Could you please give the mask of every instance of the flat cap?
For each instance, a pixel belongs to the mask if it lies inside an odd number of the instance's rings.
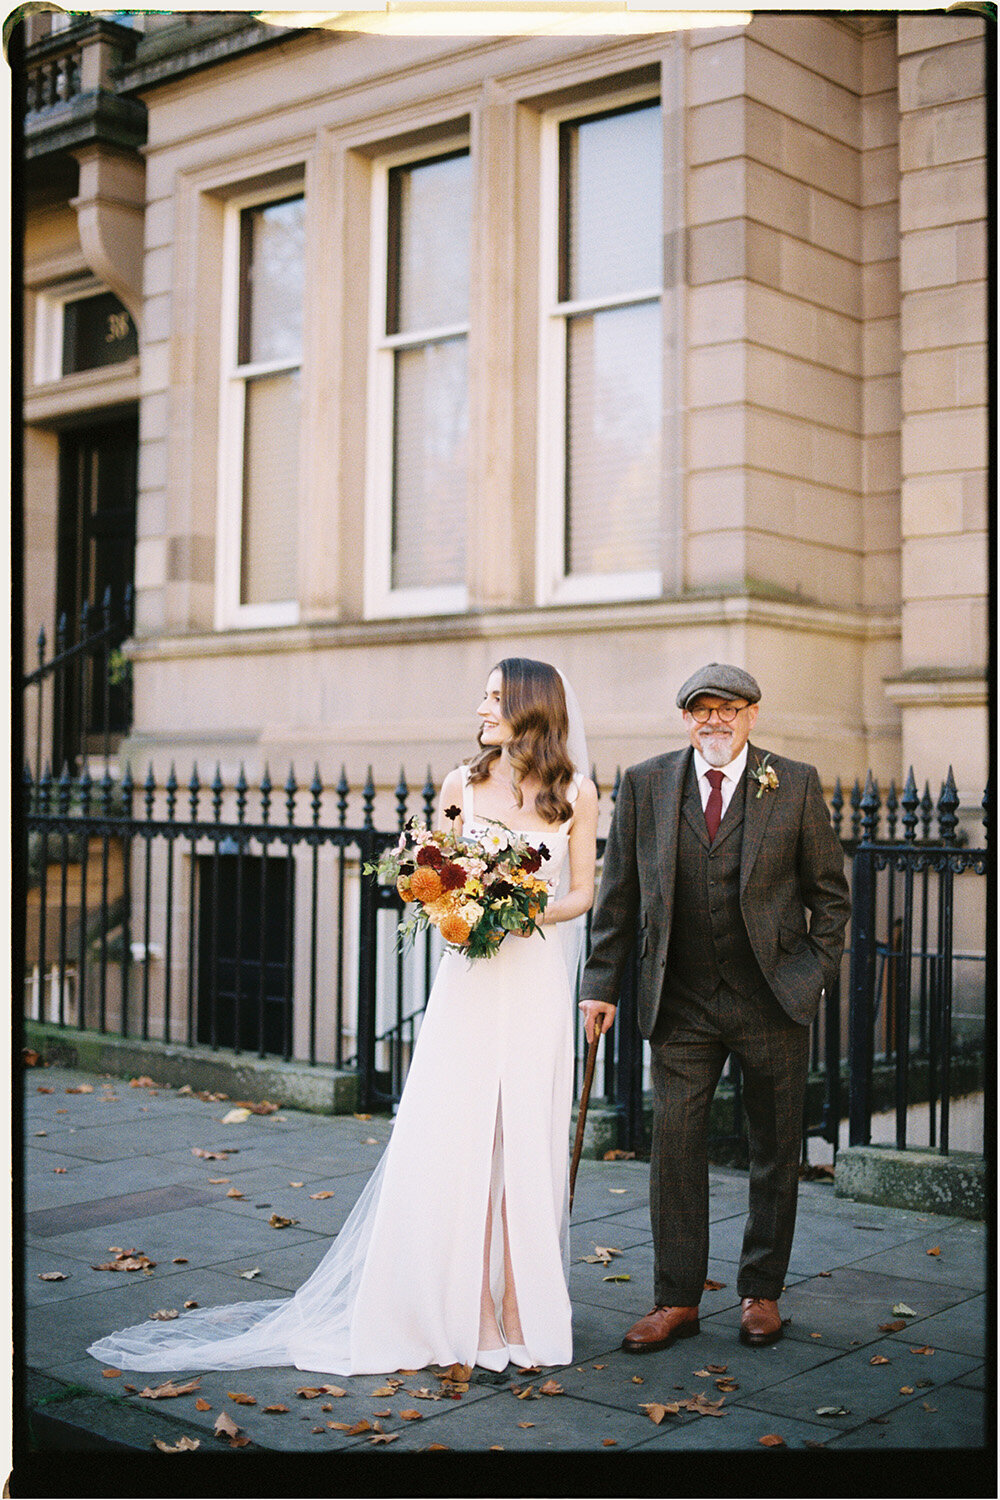
[[[741,698],[750,703],[757,703],[761,697],[761,690],[755,679],[742,668],[729,664],[711,663],[699,669],[689,677],[679,690],[676,701],[679,708],[686,709],[692,700],[703,694],[730,700]]]

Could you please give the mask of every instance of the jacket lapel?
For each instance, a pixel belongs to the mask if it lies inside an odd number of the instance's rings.
[[[744,824],[740,868],[740,890],[742,894],[762,844],[765,834],[779,791],[766,790],[758,797],[759,786],[752,774],[767,753],[758,751],[756,747],[749,743],[745,779]]]
[[[666,910],[671,912],[676,869],[678,836],[686,772],[693,753],[690,748],[670,758],[658,772],[651,790],[655,819],[659,874]]]

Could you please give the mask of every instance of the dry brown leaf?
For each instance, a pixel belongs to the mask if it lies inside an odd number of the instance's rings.
[[[325,1200],[333,1197],[334,1193],[330,1190],[323,1190],[309,1195],[310,1199],[315,1200]]]
[[[408,1388],[408,1393],[415,1398],[435,1402],[442,1399],[442,1393],[432,1391],[428,1388],[422,1387],[416,1389]],[[394,1392],[382,1393],[383,1394],[396,1394]]]
[[[154,1444],[161,1452],[172,1453],[186,1451],[196,1451],[200,1446],[200,1440],[185,1436],[181,1436],[175,1444],[170,1444],[161,1439],[153,1439]]]
[[[632,1383],[643,1385],[644,1381],[644,1377],[636,1375],[631,1378]]]
[[[876,1354],[869,1361],[871,1365],[888,1365],[890,1362],[888,1358],[882,1355]]]
[[[927,1401],[921,1403],[922,1409],[929,1413],[933,1413],[937,1412],[938,1408],[929,1404]]]
[[[245,1101],[234,1101],[240,1109],[244,1109],[255,1115],[267,1115],[275,1113],[281,1108],[280,1103],[275,1103],[265,1100],[258,1102]]]
[[[68,1169],[64,1167],[56,1167],[52,1169],[54,1174],[61,1175],[65,1175]]]
[[[610,1438],[606,1438],[602,1440],[602,1446],[605,1447],[617,1446],[617,1440]]]
[[[624,1195],[628,1190],[624,1188],[609,1188],[609,1193],[619,1195]]]
[[[330,1421],[326,1425],[328,1429],[338,1430],[347,1432],[350,1428],[351,1423]]]
[[[60,1271],[49,1271],[51,1272],[39,1273],[38,1279],[53,1282],[68,1279],[67,1274]]]
[[[717,1390],[721,1392],[730,1392],[738,1390],[740,1388],[737,1382],[729,1376],[716,1379],[714,1383]]]
[[[202,1397],[197,1397],[195,1404],[195,1409],[201,1412],[212,1410],[211,1403],[206,1400]]]
[[[705,1290],[715,1290],[724,1289],[727,1284],[713,1279],[706,1279],[703,1284]]]
[[[290,1181],[288,1186],[295,1188],[300,1188],[304,1186],[304,1182],[300,1181]]]
[[[36,1092],[40,1094],[50,1094],[54,1093],[54,1089],[49,1086],[37,1086]]]
[[[365,1419],[360,1419],[346,1429],[347,1435],[352,1436],[371,1431],[373,1426]]]
[[[689,1410],[705,1415],[722,1416],[726,1414],[722,1409],[724,1402],[724,1397],[720,1397],[717,1401],[709,1399],[703,1392],[682,1403]]]
[[[242,1191],[232,1186],[228,1191],[226,1196],[235,1199],[243,1199],[245,1195]]]
[[[401,1419],[407,1421],[418,1421],[423,1419],[422,1413],[415,1409],[402,1409],[399,1414]]]
[[[786,1446],[785,1441],[781,1436],[773,1433],[763,1435],[758,1441],[761,1446],[770,1447]]]
[[[162,1321],[169,1321],[175,1319],[180,1315],[178,1309],[169,1309],[163,1308],[154,1312],[149,1315],[151,1320]]]
[[[262,1410],[265,1413],[287,1413],[290,1409],[286,1406],[280,1403],[276,1403],[264,1407]]]
[[[926,1253],[930,1256],[940,1256],[941,1250],[939,1246],[928,1249]]]
[[[645,1411],[651,1420],[658,1426],[667,1414],[678,1414],[680,1408],[679,1403],[674,1402],[668,1403],[660,1403],[652,1402],[642,1404],[640,1409]]]
[[[172,1264],[185,1264],[189,1263],[187,1257],[181,1256],[173,1257]]]
[[[918,1354],[926,1356],[934,1355],[935,1350],[933,1346],[918,1346],[916,1347],[911,1347],[910,1352],[913,1354]]]
[[[516,1398],[520,1400],[524,1400],[531,1397],[534,1389],[533,1385],[521,1388],[511,1387]]]
[[[379,1397],[394,1396],[399,1388],[399,1385],[385,1385],[374,1390],[371,1394],[374,1397]]]
[[[200,1376],[177,1386],[171,1379],[154,1388],[148,1387],[139,1392],[140,1398],[157,1399],[163,1399],[177,1397],[188,1394],[200,1388]]]
[[[388,1408],[379,1408],[373,1410],[373,1415],[377,1418],[388,1418],[392,1416],[392,1411]]]
[[[186,1311],[197,1308],[199,1304],[196,1300],[190,1299],[185,1301],[183,1305]]]
[[[79,1085],[72,1087],[66,1088],[65,1092],[68,1094],[89,1094],[94,1092],[92,1085]]]
[[[536,1424],[526,1421],[522,1421],[517,1424],[519,1428],[524,1429],[529,1429],[534,1428]]]
[[[223,1411],[219,1414],[214,1425],[214,1430],[218,1435],[230,1438],[235,1438],[242,1430],[238,1427],[227,1413]]]
[[[907,1395],[914,1393],[914,1386],[905,1385],[900,1388],[900,1394]]]
[[[503,1445],[495,1444],[490,1446],[489,1451],[504,1451]]]
[[[539,1389],[542,1394],[552,1396],[564,1394],[564,1388],[555,1380],[550,1378],[541,1385]]]
[[[889,1322],[878,1324],[879,1331],[886,1332],[897,1332],[903,1330],[906,1326],[905,1320],[901,1319],[897,1319]]]
[[[432,1443],[425,1446],[421,1451],[451,1451],[448,1445],[444,1445],[439,1443]]]
[[[635,1159],[635,1151],[632,1151],[614,1148],[605,1152],[602,1159],[605,1161],[626,1160],[631,1160]]]
[[[157,1086],[152,1078],[146,1075],[143,1075],[129,1080],[129,1087],[136,1088],[142,1087],[147,1088],[156,1088]]]
[[[256,1398],[244,1392],[240,1392],[228,1391],[226,1396],[236,1404],[252,1406],[257,1404]]]
[[[372,1445],[386,1445],[398,1439],[399,1433],[384,1434],[380,1432],[371,1436],[366,1440]]]
[[[260,1275],[260,1268],[252,1268],[238,1273],[241,1278],[249,1280],[255,1278]]]
[[[209,1185],[222,1185],[230,1183],[231,1179],[227,1177],[219,1177],[217,1178],[208,1179]]]
[[[237,1153],[238,1148],[226,1148],[219,1150],[209,1150],[197,1147],[192,1149],[192,1155],[200,1159],[226,1161],[229,1155]]]
[[[820,1277],[828,1278],[832,1276],[833,1273],[829,1271],[821,1271],[816,1274]]]
[[[113,1378],[120,1377],[122,1373],[120,1369],[109,1367],[101,1371],[103,1377],[108,1378]]]
[[[280,1228],[289,1227],[295,1225],[299,1222],[297,1219],[281,1216],[273,1212],[268,1221],[269,1227]]]
[[[127,1394],[137,1394],[137,1388],[133,1385],[127,1383],[123,1385],[122,1390]]]
[[[457,1384],[467,1384],[471,1378],[472,1367],[462,1364],[454,1363],[446,1371],[436,1372],[438,1379]]]

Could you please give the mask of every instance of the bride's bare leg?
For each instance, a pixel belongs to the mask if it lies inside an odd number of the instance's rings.
[[[509,1244],[506,1210],[506,1198],[504,1194],[502,1203],[504,1265],[504,1289],[502,1301],[502,1316],[505,1336],[508,1345],[522,1345],[524,1341],[520,1320],[514,1276]]]
[[[480,1350],[498,1349],[503,1347],[505,1341],[498,1324],[490,1286],[490,1246],[492,1231],[492,1203],[488,1202],[483,1255],[483,1269],[481,1295],[480,1322],[478,1344]]]

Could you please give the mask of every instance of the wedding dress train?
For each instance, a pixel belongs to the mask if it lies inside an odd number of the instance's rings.
[[[489,1202],[493,1202],[489,1283],[499,1318],[503,1292],[503,1201],[526,1362],[561,1366],[572,1359],[571,1311],[568,1293],[568,1141],[573,1086],[572,1001],[560,923],[528,937],[507,936],[494,957],[474,963],[449,950],[441,958],[387,1148],[328,1253],[293,1297],[193,1310],[170,1322],[148,1322],[101,1338],[88,1351],[106,1364],[133,1370],[225,1369],[292,1365],[304,1371],[346,1375],[476,1362],[483,1272],[482,1249]],[[554,887],[567,857],[570,821],[529,837],[551,855],[539,872]],[[463,768],[463,827],[468,834],[475,823],[471,785]]]

